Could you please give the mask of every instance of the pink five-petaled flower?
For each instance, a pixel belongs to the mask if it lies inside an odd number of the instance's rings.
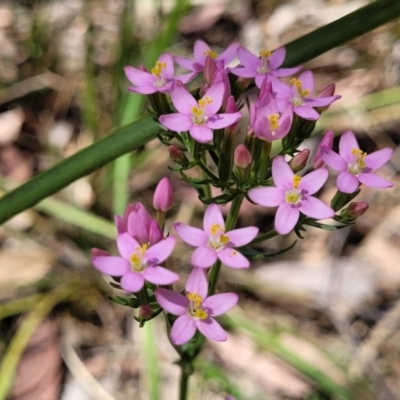
[[[357,189],[360,183],[375,188],[388,188],[393,186],[393,183],[372,173],[382,167],[385,163],[389,161],[393,152],[391,148],[384,148],[368,155],[360,149],[357,141],[353,132],[347,131],[341,137],[339,143],[339,155],[327,147],[322,148],[322,160],[331,168],[339,172],[337,179],[337,186],[340,191],[344,193],[354,193]]]
[[[247,78],[255,78],[256,85],[260,88],[264,80],[270,76],[283,77],[292,75],[298,72],[303,67],[287,68],[278,69],[284,61],[286,54],[286,49],[282,47],[272,52],[267,50],[263,50],[259,52],[260,58],[250,52],[250,51],[243,47],[239,47],[237,51],[237,55],[242,65],[242,67],[229,68],[230,72],[240,77]]]
[[[155,284],[162,285],[168,285],[179,280],[179,276],[173,272],[166,269],[158,265],[170,256],[175,246],[175,237],[169,237],[162,240],[150,247],[146,244],[141,245],[127,233],[122,233],[117,236],[117,244],[121,257],[117,256],[112,256],[101,253],[96,249],[92,253],[92,263],[101,272],[112,276],[121,277],[121,288],[129,292],[138,292],[143,288],[145,281]]]
[[[190,71],[193,71],[197,73],[203,71],[205,64],[207,56],[211,58],[215,63],[217,69],[222,69],[234,59],[236,55],[236,51],[240,44],[236,42],[227,47],[224,51],[219,54],[211,50],[207,43],[201,40],[196,40],[195,42],[193,51],[194,55],[194,61],[179,56],[175,56],[174,59],[180,66]]]
[[[174,228],[183,241],[190,245],[198,247],[193,253],[191,258],[191,262],[194,267],[208,268],[214,264],[218,259],[223,263],[229,267],[238,269],[243,268],[248,268],[251,264],[241,253],[233,248],[243,246],[252,241],[258,233],[258,227],[248,227],[225,232],[225,223],[219,206],[215,204],[210,204],[207,209],[204,216],[203,225],[204,230],[189,226],[178,222],[174,224]]]
[[[213,138],[213,129],[221,129],[231,125],[240,119],[242,113],[238,112],[233,113],[217,114],[222,104],[225,88],[222,82],[215,83],[210,87],[202,98],[197,102],[193,96],[186,90],[182,83],[178,81],[172,84],[171,95],[172,102],[178,112],[159,116],[159,121],[168,129],[175,132],[182,132],[189,131],[190,135],[197,141],[201,143],[210,142]]]
[[[170,334],[172,343],[176,345],[180,345],[185,343],[192,339],[197,329],[205,336],[210,339],[217,341],[225,341],[228,335],[213,317],[218,316],[226,312],[237,304],[238,299],[238,295],[234,293],[228,293],[218,294],[207,297],[208,284],[204,270],[198,268],[194,268],[188,278],[185,289],[186,295],[181,294],[168,289],[160,288],[155,291],[155,296],[160,306],[169,313],[179,316],[172,326]]]
[[[300,216],[300,212],[311,218],[320,219],[330,218],[334,216],[334,211],[318,199],[311,195],[315,193],[321,188],[328,178],[328,171],[325,169],[319,169],[301,177],[293,173],[288,164],[282,156],[276,156],[273,161],[272,166],[272,176],[276,187],[262,187],[251,189],[248,193],[251,200],[257,204],[268,207],[278,207],[275,219],[275,228],[277,232],[283,235],[292,231],[296,224]]]
[[[289,101],[292,105],[294,113],[307,120],[317,120],[320,116],[318,112],[313,108],[318,108],[327,106],[342,96],[336,95],[324,97],[319,97],[314,95],[314,78],[311,71],[305,71],[297,78],[291,79],[292,86],[290,89],[288,86],[276,79],[272,81],[273,87],[276,92],[276,96],[279,108],[283,110]]]
[[[157,92],[169,93],[172,82],[176,80],[182,81],[182,83],[186,83],[193,79],[194,75],[193,73],[181,75],[174,78],[174,68],[172,56],[168,53],[163,53],[153,67],[150,72],[130,66],[124,67],[125,74],[129,81],[136,86],[129,87],[130,91],[136,92],[142,94],[151,94]]]

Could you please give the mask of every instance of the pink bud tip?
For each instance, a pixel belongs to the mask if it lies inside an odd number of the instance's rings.
[[[111,255],[107,252],[101,249],[95,248],[94,247],[91,251],[91,257],[105,256],[109,256]]]
[[[362,216],[367,210],[369,206],[366,202],[352,202],[348,207],[347,212],[350,217],[355,218]]]
[[[322,153],[322,149],[325,148],[332,149],[333,145],[333,143],[334,135],[332,131],[327,131],[323,137],[318,147],[314,157],[313,158],[313,169],[317,169],[321,168],[325,166],[325,164],[321,157]]]
[[[156,188],[153,199],[153,205],[155,209],[165,212],[172,208],[174,200],[173,191],[172,187],[167,177],[161,179]]]
[[[146,304],[145,305],[141,305],[139,308],[139,316],[145,319],[149,319],[152,315],[152,309],[150,305]]]
[[[240,143],[235,150],[234,155],[234,161],[235,165],[239,167],[244,169],[245,168],[252,162],[252,157],[245,145],[241,144]]]
[[[295,173],[303,169],[306,165],[310,154],[310,150],[308,149],[304,149],[293,157],[289,164],[293,172]]]

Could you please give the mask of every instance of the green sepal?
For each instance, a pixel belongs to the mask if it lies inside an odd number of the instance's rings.
[[[199,196],[199,200],[205,204],[225,204],[233,200],[238,194],[239,193],[229,194],[225,193],[218,196],[211,198],[205,198],[201,196]]]
[[[302,221],[303,224],[315,227],[326,230],[331,231],[333,231],[345,228],[347,225],[348,224],[340,225],[331,225],[320,223],[314,220],[310,219],[304,219],[306,220]],[[332,218],[335,219],[336,221],[336,218]]]
[[[341,209],[358,195],[361,189],[357,189],[354,193],[349,194],[343,193],[338,190],[335,195],[331,201],[330,205],[334,211],[337,211]]]
[[[272,253],[266,253],[258,251],[253,248],[249,246],[246,246],[235,249],[241,252],[245,257],[250,259],[253,260],[260,260],[279,255],[284,253],[290,250],[296,245],[297,241],[296,239],[291,245],[285,248]]]
[[[111,301],[117,304],[127,306],[133,308],[138,308],[138,303],[136,298],[126,298],[118,296],[114,297],[107,295],[107,298]]]

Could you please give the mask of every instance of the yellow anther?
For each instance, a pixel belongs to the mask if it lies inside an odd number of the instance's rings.
[[[301,181],[301,177],[295,174],[293,177],[293,186],[296,190],[298,188]]]
[[[204,56],[208,56],[213,59],[215,59],[218,55],[217,53],[209,49],[210,50],[207,50],[204,52]]]
[[[303,97],[308,95],[311,92],[307,89],[303,90],[302,87],[302,82],[299,80],[295,78],[292,78],[290,81],[292,84],[296,86],[299,94],[299,96]]]
[[[158,61],[154,64],[156,65],[151,69],[151,73],[155,76],[159,77],[164,69],[165,69],[167,65],[166,62],[162,62]]]
[[[280,125],[279,124],[279,114],[270,114],[272,115],[268,116],[268,119],[270,123],[270,128],[271,130],[275,130],[279,129]]]
[[[141,260],[140,259],[137,255],[136,253],[132,254],[131,253],[130,259],[131,263],[135,266],[138,266],[139,265]]]
[[[204,110],[196,106],[193,106],[191,109],[193,115],[197,117],[201,117],[203,115],[204,111]]]
[[[221,243],[224,244],[228,243],[230,239],[229,238],[229,237],[225,235],[221,235],[220,240]]]
[[[218,224],[214,224],[210,227],[210,231],[212,235],[215,235],[219,233],[219,232],[224,233],[225,231],[225,229]]]
[[[272,55],[272,52],[268,50],[263,50],[259,52],[260,57],[265,58],[266,58]]]
[[[208,96],[205,97],[199,100],[199,103],[200,107],[204,108],[207,105],[213,102],[212,98],[211,98]]]
[[[366,154],[362,152],[362,150],[356,148],[352,148],[352,154],[356,156],[362,156],[364,154]]]
[[[208,317],[208,313],[205,310],[201,309],[196,309],[193,314],[193,316],[202,320],[206,319]]]

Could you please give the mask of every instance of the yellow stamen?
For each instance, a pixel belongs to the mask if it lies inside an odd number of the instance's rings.
[[[299,80],[295,78],[292,78],[290,81],[292,84],[296,86],[299,94],[299,96],[303,97],[308,95],[311,92],[307,89],[303,90],[302,87],[302,82]]]
[[[297,203],[300,198],[300,196],[298,192],[294,191],[289,191],[291,192],[286,193],[286,201],[293,204]]]
[[[212,103],[213,102],[212,98],[211,98],[208,96],[205,97],[199,100],[199,103],[200,107],[204,108],[207,105]]]
[[[209,49],[208,51],[207,49],[204,53],[205,56],[209,56],[211,59],[215,59],[218,55],[217,53]]]
[[[259,52],[260,57],[265,58],[266,58],[272,55],[272,52],[268,50],[263,50]]]
[[[208,317],[208,313],[205,310],[201,309],[196,309],[193,314],[193,316],[202,320],[206,319]]]
[[[279,129],[280,125],[279,124],[279,114],[271,114],[271,115],[267,117],[270,123],[270,129],[274,131],[275,130]]]
[[[360,170],[366,167],[367,166],[364,159],[367,155],[367,153],[362,151],[362,150],[355,148],[352,149],[352,153],[355,157],[356,155],[356,164],[358,169]]]
[[[204,114],[204,110],[196,106],[194,106],[191,108],[192,114],[196,117],[200,117]]]
[[[214,224],[210,227],[210,231],[212,235],[216,235],[220,230],[222,233],[225,232],[225,229],[218,224]],[[223,234],[222,236],[224,236]],[[229,242],[229,239],[228,240]]]
[[[293,188],[297,189],[298,188],[301,181],[301,177],[295,174],[293,177]]]
[[[225,235],[221,235],[220,240],[221,243],[224,244],[225,244],[229,242],[229,237]]]
[[[154,64],[156,65],[151,69],[151,73],[155,76],[159,78],[162,72],[166,67],[167,66],[166,62],[162,62],[158,61]]]

